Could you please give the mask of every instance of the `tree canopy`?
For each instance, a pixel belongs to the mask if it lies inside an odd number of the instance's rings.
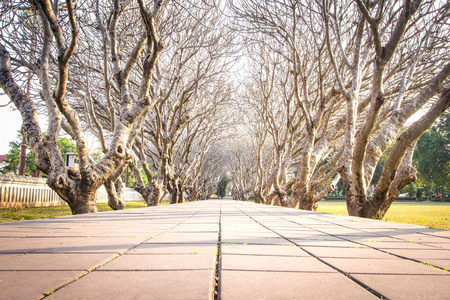
[[[95,212],[95,192],[102,184],[106,188],[112,209],[123,209],[123,173],[128,169],[133,175],[133,185],[149,205],[158,205],[166,195],[174,203],[208,198],[225,173],[231,174],[231,189],[235,200],[247,200],[252,192],[256,202],[312,210],[342,182],[349,214],[362,217],[381,218],[404,187],[417,180],[417,171],[428,172],[433,167],[444,173],[449,167],[440,163],[447,154],[449,117],[444,117],[422,140],[418,140],[450,105],[450,5],[448,1],[392,0],[370,2],[361,0],[285,0],[119,1],[86,0],[81,2],[48,0],[13,0],[0,3],[0,86],[20,112],[37,169],[46,174],[48,183],[72,208],[73,214]],[[59,137],[66,134],[74,141],[80,164],[77,168],[66,167],[58,145]],[[47,130],[43,130],[37,120],[37,114],[46,115],[49,120]],[[101,154],[92,150],[88,140],[92,136],[101,149]],[[437,173],[426,179],[436,184],[443,177]],[[408,122],[420,109],[423,113],[415,122]],[[424,156],[423,152],[438,148],[434,155]],[[417,147],[416,161],[413,165],[413,153]]]

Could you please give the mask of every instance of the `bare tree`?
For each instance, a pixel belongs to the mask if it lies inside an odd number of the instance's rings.
[[[149,205],[158,205],[158,198],[165,191],[171,194],[171,203],[178,203],[184,201],[184,193],[188,189],[187,182],[193,184],[197,181],[192,178],[201,164],[203,157],[211,145],[215,143],[223,126],[223,109],[230,96],[228,72],[232,64],[229,56],[233,54],[233,32],[227,34],[225,25],[218,26],[224,20],[217,6],[206,1],[199,4],[189,4],[181,8],[173,7],[172,15],[178,18],[165,25],[163,35],[169,44],[165,57],[158,66],[155,78],[158,87],[155,91],[160,100],[149,113],[144,125],[142,135],[137,138],[135,151],[151,184],[146,188],[136,167],[132,167],[138,183],[136,189],[141,192]]]
[[[448,55],[443,53],[442,49],[449,46],[445,36],[449,29],[444,20],[449,18],[449,3],[423,3],[419,1],[406,1],[401,4],[387,1],[371,4],[356,1],[347,7],[359,17],[356,42],[362,46],[355,47],[351,53],[354,58],[354,64],[346,66],[352,74],[352,87],[349,91],[342,83],[339,87],[347,102],[346,139],[342,161],[342,176],[346,192],[349,214],[365,217],[379,218],[383,217],[387,209],[405,185],[415,180],[415,171],[410,163],[415,142],[420,136],[447,107],[445,89],[442,95],[421,119],[412,125],[394,142],[396,138],[408,119],[423,106],[432,102],[450,74]],[[343,72],[338,69],[329,33],[331,27],[336,26],[338,31],[342,30],[337,21],[344,12],[336,5],[324,2],[323,6],[327,35],[327,44],[329,55],[334,64],[336,80],[343,83]],[[368,198],[367,188],[372,178],[377,162],[393,141],[396,150],[390,154],[382,176],[375,188],[373,197]],[[370,100],[370,104],[358,129],[357,127],[357,103],[366,97]],[[366,51],[374,56],[370,66],[365,70],[360,67],[363,42],[367,45]],[[363,76],[371,78],[370,90],[366,93],[360,90],[360,83]],[[349,53],[341,52],[340,59],[348,57]],[[336,40],[337,45],[341,48],[342,40]]]
[[[349,214],[367,217],[382,217],[403,186],[416,179],[411,164],[411,157],[416,140],[446,108],[446,89],[441,90],[448,80],[448,27],[449,5],[444,1],[433,2],[407,1],[400,3],[393,1],[370,2],[366,1],[264,1],[242,0],[229,2],[235,17],[240,20],[237,29],[248,41],[251,57],[260,64],[262,72],[252,70],[260,91],[251,90],[250,94],[258,105],[253,108],[262,112],[267,106],[274,114],[278,123],[286,114],[269,106],[284,95],[295,98],[296,109],[284,104],[286,110],[295,111],[301,122],[294,136],[289,160],[285,160],[288,169],[297,173],[291,197],[286,200],[281,196],[281,204],[310,210],[317,208],[317,203],[331,192],[338,180],[342,177],[346,191]],[[429,107],[436,102],[419,122],[406,129],[393,146],[396,150],[390,154],[392,165],[386,166],[372,198],[368,198],[367,188],[380,157],[396,139],[410,117],[422,107]],[[272,126],[269,117],[265,122],[267,130],[276,129],[271,135],[275,141],[282,131],[281,125]],[[271,187],[272,195],[278,191],[290,191],[289,185],[279,188],[275,185]],[[275,155],[273,173],[276,178],[278,162]],[[278,143],[278,148],[289,150],[284,143]],[[286,85],[275,83],[285,77]],[[437,99],[436,95],[442,90],[441,96]],[[274,95],[275,100],[267,96]]]
[[[99,163],[93,162],[89,155],[89,147],[80,117],[71,103],[71,96],[68,92],[68,88],[71,84],[71,64],[78,48],[88,42],[80,39],[80,28],[91,26],[92,18],[80,16],[91,8],[93,4],[88,2],[73,4],[70,0],[62,4],[48,0],[42,0],[30,3],[8,1],[2,3],[2,28],[0,48],[0,85],[21,113],[28,141],[36,158],[36,166],[48,176],[47,182],[69,205],[74,214],[95,212],[95,191],[109,179],[114,180],[128,160],[132,158],[131,149],[143,117],[156,100],[150,97],[150,86],[155,65],[165,46],[159,36],[155,21],[162,8],[167,2],[155,1],[147,8],[143,1],[139,0],[137,6],[113,0],[108,26],[110,47],[115,83],[115,88],[118,92],[118,112],[110,117],[115,124],[107,147],[103,144],[106,153]],[[39,101],[27,96],[20,86],[21,73],[17,71],[27,67],[39,77],[40,94],[45,103],[49,123],[45,137],[37,120],[37,110],[34,103]],[[78,169],[66,167],[57,145],[57,140],[63,127],[76,142],[79,165]],[[119,50],[119,28],[124,32],[135,30],[144,32],[139,38],[132,41],[131,51],[126,54]],[[40,19],[33,27],[40,41],[25,41],[29,24],[20,21],[26,13],[31,18]],[[140,14],[142,24],[131,29],[123,18],[126,14]],[[133,96],[130,87],[130,74],[133,72],[139,73],[139,92]],[[35,56],[25,50],[32,48],[29,43],[35,43]],[[136,70],[136,62],[142,56],[142,69]],[[124,63],[121,59],[128,55],[128,59]],[[13,39],[13,35],[22,37]],[[97,127],[100,135],[101,128]],[[127,13],[123,11],[127,6]]]

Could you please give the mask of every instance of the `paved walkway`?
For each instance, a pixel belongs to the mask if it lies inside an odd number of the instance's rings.
[[[352,299],[388,298],[393,299],[450,299],[450,232],[416,226],[317,213],[231,201],[204,201],[200,202],[152,208],[11,223],[0,224],[0,299],[213,299],[215,293],[221,299]]]

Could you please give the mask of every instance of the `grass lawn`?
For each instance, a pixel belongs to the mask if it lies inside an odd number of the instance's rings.
[[[450,203],[430,202],[394,202],[391,206],[383,220],[392,222],[414,224],[434,228],[450,230]],[[331,213],[334,214],[348,215],[346,207],[345,201],[322,201],[317,204],[319,205],[317,212]]]

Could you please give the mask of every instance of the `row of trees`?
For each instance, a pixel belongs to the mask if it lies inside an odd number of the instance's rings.
[[[223,137],[224,128],[228,127],[225,108],[230,99],[231,89],[229,74],[232,63],[234,33],[230,31],[215,1],[190,2],[162,1],[109,1],[91,0],[74,2],[70,0],[64,2],[49,0],[27,1],[3,1],[1,5],[0,62],[0,86],[21,113],[28,142],[34,155],[37,169],[47,175],[47,184],[68,203],[74,214],[96,212],[94,194],[102,184],[107,189],[110,207],[121,210],[124,206],[121,175],[129,165],[136,179],[136,189],[142,194],[149,205],[157,205],[166,192],[170,193],[172,203],[182,202],[186,192],[192,200],[208,197],[212,192],[212,186],[221,173],[221,158],[210,151]],[[79,163],[77,168],[66,167],[58,147],[58,140],[61,134],[68,134],[76,145]],[[99,161],[93,161],[87,138],[95,135],[104,155]],[[47,114],[48,126],[45,136],[37,118],[37,114]],[[27,83],[31,91],[25,92]]]
[[[228,0],[225,5],[214,0],[192,1],[104,1],[10,0],[1,3],[0,64],[0,86],[22,114],[25,131],[39,170],[47,174],[48,183],[70,206],[74,213],[95,212],[95,191],[103,184],[107,189],[110,206],[116,210],[124,207],[121,174],[130,166],[136,180],[136,188],[150,205],[156,205],[168,193],[172,203],[183,202],[186,193],[192,201],[211,196],[213,186],[227,169],[231,173],[233,194],[236,199],[246,199],[252,191],[257,202],[311,210],[343,180],[349,214],[358,216],[381,218],[402,188],[416,179],[416,170],[411,163],[417,140],[450,105],[449,23],[450,5],[445,1],[423,2],[419,0],[389,1],[331,0]],[[63,132],[74,140],[80,163],[78,168],[65,167],[57,142]],[[88,134],[96,137],[104,155],[98,162],[93,160],[87,141]],[[386,161],[371,197],[367,189],[384,154]],[[49,121],[45,137],[37,119],[37,113],[46,113]],[[239,75],[237,62],[244,62],[248,69],[245,77]],[[406,121],[421,109],[423,115],[409,126]]]
[[[413,153],[418,139],[450,105],[449,22],[450,4],[445,1],[424,2],[420,1],[303,1],[287,0],[281,1],[229,0],[235,21],[244,39],[252,70],[241,94],[247,105],[241,110],[247,120],[246,145],[235,147],[234,183],[239,195],[246,195],[253,190],[257,202],[312,210],[317,207],[317,202],[331,193],[339,180],[343,181],[349,214],[363,217],[382,218],[403,187],[416,180],[416,170],[412,164]],[[373,193],[369,198],[368,188],[381,157],[391,147]],[[407,125],[406,121],[419,111],[423,113],[414,124]],[[244,169],[240,166],[246,158],[251,166]],[[238,147],[247,149],[244,155]],[[245,177],[246,186],[240,184]]]

